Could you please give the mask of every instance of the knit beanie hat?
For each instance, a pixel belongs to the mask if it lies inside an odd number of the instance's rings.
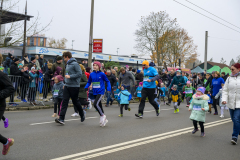
[[[60,82],[64,80],[63,76],[61,75],[57,75],[59,76],[56,76],[59,81]]]
[[[94,66],[94,64],[98,65],[99,69],[101,68],[101,63],[99,61],[95,61],[93,64]]]
[[[123,84],[122,87],[124,87],[124,89],[126,89],[126,85]]]
[[[31,57],[31,61],[35,60],[35,57]]]
[[[58,56],[56,60],[58,60],[56,61],[62,60],[62,56]]]
[[[21,64],[20,62],[18,65],[18,69],[20,65],[23,66],[22,62]]]
[[[139,85],[143,85],[143,82],[139,82]]]
[[[139,74],[141,71],[142,70],[137,70],[137,74]]]
[[[190,81],[187,81],[187,84],[190,84]]]
[[[172,87],[177,89],[177,85],[175,85]]]
[[[145,59],[142,63],[142,65],[146,65],[149,66],[149,62],[146,60]]]
[[[206,89],[204,87],[200,87],[196,90],[202,92],[204,94]]]
[[[238,63],[233,64],[235,65],[231,65],[238,69],[240,68],[240,64]]]
[[[34,69],[35,71],[35,67],[32,67],[31,70]]]

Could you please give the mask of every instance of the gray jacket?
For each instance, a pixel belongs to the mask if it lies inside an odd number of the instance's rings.
[[[55,83],[52,89],[53,98],[63,98],[63,88],[64,84],[62,81],[56,84],[57,83]],[[57,94],[54,94],[54,93],[56,90]]]
[[[123,75],[124,74],[120,73],[119,78],[119,85],[123,84],[127,86],[130,86],[130,84],[135,84],[135,80],[132,74],[133,73],[131,73],[127,71],[124,72],[127,72]],[[129,82],[133,81],[132,82],[132,83]]]
[[[80,67],[75,58],[71,58],[67,63],[65,73],[65,75],[70,75],[70,78],[69,79],[65,78],[65,84],[66,82],[65,86],[70,87],[78,87],[79,89],[80,85],[80,81],[82,74],[81,68]]]

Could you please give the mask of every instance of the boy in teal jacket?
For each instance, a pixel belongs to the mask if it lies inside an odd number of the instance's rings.
[[[197,124],[199,121],[199,124],[201,128],[201,136],[204,137],[205,137],[204,126],[203,124],[205,123],[206,115],[206,113],[209,109],[208,102],[209,98],[208,96],[204,94],[206,89],[203,87],[199,87],[195,95],[193,95],[193,98],[191,103],[189,107],[189,111],[192,111],[190,118],[192,121],[193,119],[194,131],[193,129],[192,134],[195,134],[198,130],[199,132]]]
[[[121,92],[119,94],[119,98],[121,106],[120,107],[120,113],[119,117],[123,117],[123,108],[125,105],[125,110],[126,110],[130,111],[131,109],[129,107],[129,101],[130,101],[132,96],[131,95],[127,90],[125,85],[122,85],[121,88]]]

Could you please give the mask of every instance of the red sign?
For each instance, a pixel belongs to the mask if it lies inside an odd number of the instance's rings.
[[[103,39],[93,39],[93,52],[96,53],[97,52],[98,53],[102,53],[102,49]]]

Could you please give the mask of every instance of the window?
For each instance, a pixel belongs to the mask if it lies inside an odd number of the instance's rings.
[[[44,38],[40,38],[40,46],[43,47],[44,45]]]
[[[34,38],[32,36],[30,39],[30,46],[34,46]]]

